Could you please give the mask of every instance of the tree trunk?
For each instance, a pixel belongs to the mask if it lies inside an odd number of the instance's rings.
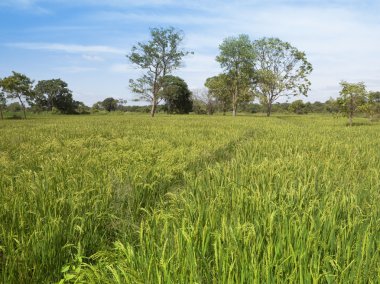
[[[152,100],[151,117],[153,117],[155,116],[156,108],[157,108],[158,94],[160,88],[158,84],[158,77],[157,68],[159,67],[156,67],[155,72],[155,74],[153,86]]]
[[[154,100],[152,104],[151,113],[151,117],[154,117],[156,110],[157,104],[155,100]]]
[[[23,110],[24,116],[25,120],[26,118],[26,111],[25,106],[20,96],[19,95],[19,100]]]
[[[350,127],[351,127],[353,123],[354,107],[354,100],[352,95],[351,94],[350,99],[349,115],[349,121]]]
[[[272,103],[270,102],[268,102],[267,113],[267,117],[269,117],[271,115]]]
[[[3,115],[3,111],[1,107],[0,108],[0,112],[1,120],[5,119],[4,118]]]
[[[238,89],[236,85],[235,90],[233,97],[233,108],[232,115],[235,117],[237,113],[237,103],[238,93]]]

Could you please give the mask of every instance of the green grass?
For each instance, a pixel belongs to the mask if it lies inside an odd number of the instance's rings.
[[[0,281],[4,283],[48,283],[60,281],[70,283],[369,283],[378,283],[380,278],[380,150],[380,124],[358,119],[356,127],[346,127],[346,120],[314,116],[244,117],[160,116],[153,119],[139,115],[117,116],[49,117],[38,119],[0,122],[1,139],[0,144]]]

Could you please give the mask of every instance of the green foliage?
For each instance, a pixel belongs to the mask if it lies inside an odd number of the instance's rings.
[[[206,114],[210,115],[214,114],[217,110],[217,105],[218,103],[214,95],[209,91],[205,89],[198,89],[193,91],[193,96],[192,100],[193,102],[193,111],[197,114]]]
[[[335,115],[339,113],[339,105],[338,101],[332,98],[331,98],[325,102],[325,107],[327,112],[329,112],[331,114],[335,114]]]
[[[322,113],[326,112],[325,105],[323,102],[316,101],[316,102],[311,103],[311,112],[318,113]]]
[[[154,116],[157,106],[161,99],[160,94],[162,86],[162,78],[181,66],[182,58],[190,53],[181,49],[180,46],[184,37],[182,31],[175,30],[172,26],[169,28],[154,28],[150,30],[151,39],[146,43],[139,42],[136,46],[133,46],[131,53],[126,57],[139,68],[145,71],[145,74],[136,80],[130,79],[130,87],[134,93],[140,94],[140,99],[150,102],[152,107],[151,112],[151,116]]]
[[[4,93],[0,91],[0,115],[1,119],[4,119],[3,112],[3,111],[6,107],[6,98],[5,93]]]
[[[0,80],[0,86],[7,95],[7,98],[14,99],[18,99],[22,107],[24,113],[24,117],[26,120],[26,115],[25,104],[24,100],[28,100],[32,99],[34,95],[33,88],[33,81],[29,79],[26,75],[12,71],[12,75],[11,75]]]
[[[68,88],[67,83],[60,79],[51,79],[49,80],[42,80],[37,83],[34,89],[35,95],[32,102],[32,105],[50,111],[54,108],[61,112],[66,114],[75,112],[75,102],[72,97],[72,92]]]
[[[105,99],[100,103],[103,108],[107,111],[109,112],[114,111],[117,109],[118,105],[118,100],[115,99],[111,97],[109,97]]]
[[[165,101],[166,103],[167,112],[170,113],[187,114],[192,111],[193,101],[192,103],[191,97],[192,95],[185,81],[179,77],[174,76],[170,75],[166,75],[168,76],[163,77],[161,82],[162,88],[160,95]]]
[[[380,92],[369,92],[366,98],[364,103],[360,106],[359,105],[359,109],[367,114],[370,119],[370,120],[374,120],[375,116],[379,116],[380,114]]]
[[[342,88],[340,92],[340,96],[337,100],[340,107],[340,111],[344,113],[349,119],[349,123],[351,127],[353,123],[353,117],[356,112],[365,104],[367,96],[366,86],[363,82],[355,83],[349,83],[343,80],[340,84]]]
[[[231,91],[231,96],[233,115],[236,116],[238,103],[240,101],[249,101],[253,100],[253,96],[250,90],[251,79],[254,65],[255,55],[252,44],[248,36],[248,35],[241,34],[237,37],[229,37],[225,39],[219,47],[221,53],[216,57],[216,61],[219,62],[225,73],[224,73],[228,78],[224,77],[219,79],[227,80]]]
[[[262,103],[267,106],[267,115],[270,116],[273,102],[282,96],[293,96],[302,95],[306,96],[311,84],[307,77],[312,71],[312,66],[307,60],[305,53],[300,51],[287,42],[284,42],[277,38],[262,38],[254,42],[254,47],[256,56],[254,78],[254,83],[255,93],[259,95]]]
[[[301,100],[294,100],[290,105],[288,109],[289,111],[298,114],[307,114],[309,110],[308,106]]]
[[[229,76],[225,74],[220,74],[217,76],[215,76],[207,79],[205,83],[205,87],[209,89],[208,90],[211,96],[215,98],[223,113],[225,115],[226,113],[229,109],[231,105],[234,91],[232,83]]]
[[[14,103],[10,103],[7,107],[7,110],[11,112],[18,112],[22,111],[22,107],[20,103],[18,102],[12,102]]]
[[[90,114],[91,108],[87,106],[82,102],[78,101],[74,101],[74,106],[75,112],[73,113],[78,114]]]

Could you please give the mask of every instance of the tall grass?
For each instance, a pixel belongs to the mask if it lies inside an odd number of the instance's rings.
[[[8,121],[1,125],[0,190],[2,209],[0,213],[0,278],[3,283],[49,283],[54,281],[84,283],[274,283],[278,282],[309,283],[377,283],[380,276],[380,208],[380,150],[379,124],[345,127],[345,121],[324,117],[255,118],[251,117],[158,117],[154,120],[138,116],[102,117],[67,117],[28,121]]]

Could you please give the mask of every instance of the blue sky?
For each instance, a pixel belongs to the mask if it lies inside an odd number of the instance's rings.
[[[344,80],[352,82],[364,81],[369,90],[380,90],[380,1],[334,0],[311,0],[225,1],[195,0],[191,1],[155,0],[130,1],[126,0],[0,0],[0,77],[8,76],[12,70],[23,73],[36,81],[44,79],[60,78],[67,82],[76,99],[91,105],[95,102],[110,96],[127,99],[130,105],[135,97],[128,88],[128,80],[140,76],[141,72],[130,64],[125,56],[137,42],[149,40],[149,27],[162,27],[173,26],[185,32],[184,48],[195,52],[187,57],[182,68],[174,73],[185,79],[191,89],[202,89],[205,79],[221,72],[215,58],[218,53],[218,46],[225,37],[246,33],[254,40],[263,37],[277,37],[306,52],[309,61],[313,64],[314,70],[310,78],[312,82],[312,90],[306,100],[313,101],[324,101],[331,96],[336,97],[339,91],[339,81]]]

